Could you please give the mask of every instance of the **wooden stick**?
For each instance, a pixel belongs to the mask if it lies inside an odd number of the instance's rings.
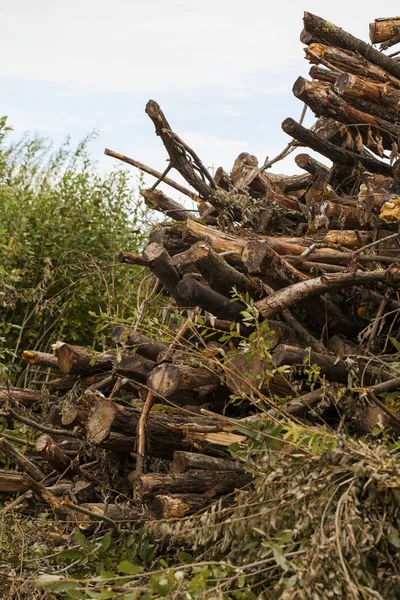
[[[137,453],[135,475],[135,494],[139,493],[137,484],[140,476],[144,473],[145,452],[146,440],[146,425],[154,400],[153,393],[150,389],[147,394],[146,400],[139,419],[137,430]]]
[[[8,441],[3,438],[0,438],[0,450],[13,462],[24,472],[31,476],[31,477],[37,481],[41,481],[45,478],[45,474],[27,457],[23,454],[17,449],[12,446]]]
[[[110,156],[133,166],[149,174],[158,179],[162,178],[163,174],[140,162],[121,154],[120,154],[108,149],[104,149],[104,154]],[[163,177],[163,182],[185,195],[189,197],[194,201],[199,202],[200,200],[199,196],[188,189],[172,180],[167,177]]]

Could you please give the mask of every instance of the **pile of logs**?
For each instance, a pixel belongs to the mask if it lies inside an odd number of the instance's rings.
[[[298,78],[292,91],[319,118],[310,130],[289,117],[281,126],[292,139],[280,156],[259,166],[257,159],[248,153],[239,154],[230,173],[221,168],[212,174],[197,155],[172,129],[159,105],[150,99],[145,109],[170,158],[163,174],[135,160],[106,149],[106,154],[135,166],[156,178],[154,186],[141,192],[147,206],[166,215],[166,220],[154,226],[142,255],[121,252],[120,263],[139,265],[153,274],[157,293],[163,295],[171,332],[143,330],[142,326],[117,326],[112,333],[113,348],[103,353],[57,341],[49,354],[26,350],[22,356],[38,373],[34,389],[0,388],[4,416],[11,428],[17,421],[42,433],[38,439],[27,443],[6,429],[0,442],[1,452],[18,470],[0,472],[0,493],[38,494],[57,514],[74,522],[106,521],[108,525],[151,518],[176,518],[195,512],[223,496],[226,503],[234,501],[234,489],[249,484],[249,475],[230,456],[229,445],[245,443],[244,429],[262,416],[263,422],[289,418],[339,427],[359,436],[385,426],[394,438],[400,431],[400,421],[395,402],[385,403],[386,395],[400,388],[398,324],[399,320],[400,196],[400,62],[321,18],[305,12],[302,36],[312,79]],[[298,147],[307,147],[333,162],[330,167],[306,153],[297,154],[295,161],[305,174],[290,176],[269,173],[271,165]],[[372,41],[387,44],[400,36],[400,20],[386,19],[371,24]],[[196,203],[197,213],[156,189],[161,181]],[[167,175],[173,168],[181,174],[189,187],[177,183]],[[18,444],[26,445],[24,454],[17,449]]]

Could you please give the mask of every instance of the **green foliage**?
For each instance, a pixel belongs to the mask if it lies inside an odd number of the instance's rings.
[[[137,292],[136,271],[118,264],[118,255],[121,250],[137,252],[142,247],[146,233],[144,209],[136,200],[131,177],[126,170],[115,169],[106,174],[97,172],[88,152],[88,147],[93,136],[88,136],[73,150],[68,139],[55,153],[47,140],[28,136],[13,145],[7,145],[7,123],[4,117],[0,122],[0,362],[7,367],[7,375],[15,380],[19,365],[19,355],[22,349],[32,349],[48,351],[50,343],[61,337],[73,343],[89,345],[103,341],[95,317],[99,315],[122,319],[135,306]]]

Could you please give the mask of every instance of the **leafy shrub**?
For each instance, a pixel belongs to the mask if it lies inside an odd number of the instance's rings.
[[[145,220],[146,214],[136,198],[132,178],[127,171],[116,168],[108,173],[98,173],[89,155],[88,146],[94,135],[88,136],[73,150],[69,138],[55,153],[47,140],[27,135],[14,145],[7,145],[8,125],[5,117],[0,122],[0,363],[9,378],[15,381],[20,366],[19,353],[26,348],[44,351],[58,338],[64,338],[73,343],[91,345],[102,340],[96,329],[96,314],[122,316],[136,303],[137,284],[132,276],[136,272],[118,264],[118,253],[122,250],[138,251],[143,244],[146,233]]]

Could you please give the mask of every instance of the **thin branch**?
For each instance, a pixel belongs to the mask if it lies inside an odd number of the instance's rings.
[[[104,154],[131,165],[148,174],[158,179],[163,178],[163,182],[185,195],[191,198],[194,202],[199,202],[200,200],[199,196],[183,186],[179,184],[173,180],[166,177],[161,173],[150,167],[140,162],[126,156],[113,151],[106,148]]]

